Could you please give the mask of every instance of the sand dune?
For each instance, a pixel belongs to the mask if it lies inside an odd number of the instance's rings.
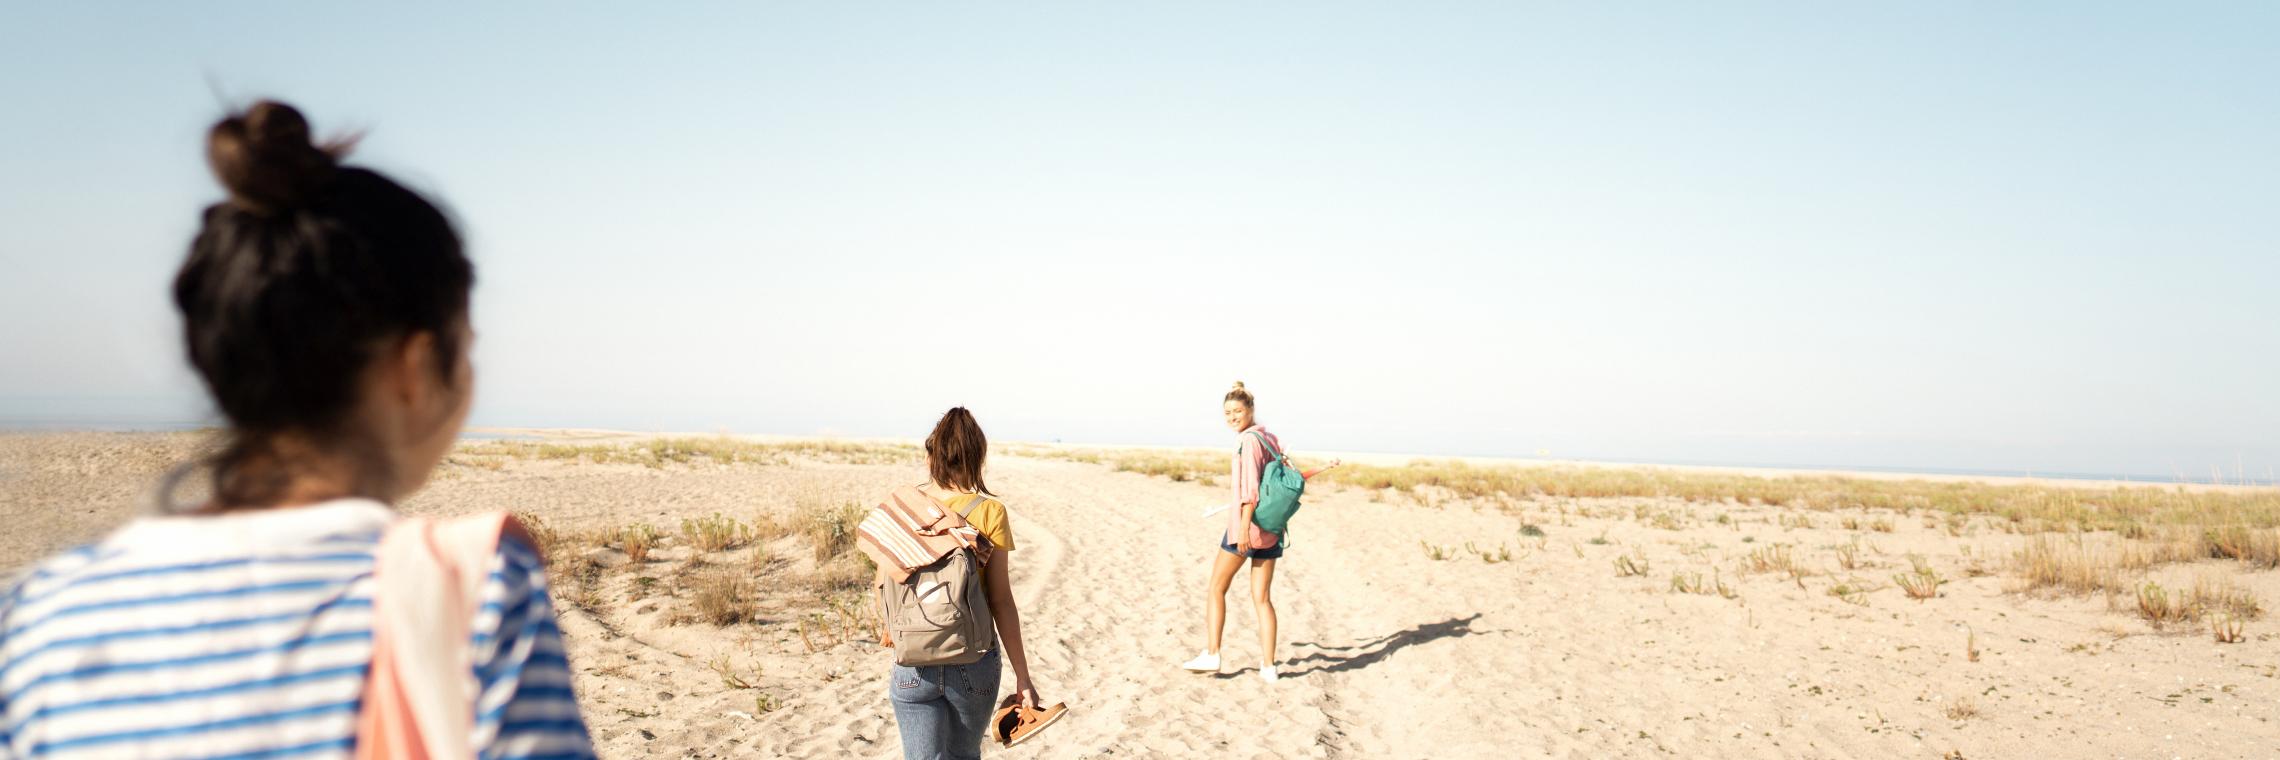
[[[1887,515],[1893,530],[1844,529],[1836,513],[1620,499],[1422,506],[1401,497],[1347,489],[1311,495],[1275,587],[1283,634],[1281,683],[1260,682],[1246,578],[1230,596],[1226,675],[1192,675],[1176,668],[1200,643],[1201,585],[1219,521],[1196,518],[1224,489],[1065,461],[1000,455],[988,475],[1015,515],[1015,580],[1039,689],[1075,712],[1034,742],[997,757],[1449,758],[1562,757],[2273,757],[2280,726],[2280,642],[2269,620],[2251,621],[2247,643],[2219,644],[2200,626],[2164,633],[2095,597],[2045,599],[2012,594],[2005,566],[2022,539],[1975,520],[1958,535],[1909,515]],[[764,544],[765,563],[734,552],[699,558],[669,539],[648,564],[629,566],[614,548],[581,548],[602,565],[595,609],[563,611],[587,718],[606,757],[900,757],[886,694],[886,655],[862,636],[809,652],[798,623],[823,609],[807,538],[786,534]],[[798,503],[868,498],[920,475],[915,465],[804,461],[781,464],[651,467],[546,461],[451,465],[405,509],[439,513],[505,508],[537,513],[568,536],[645,520],[669,531],[685,516],[787,517]],[[9,570],[123,520],[162,467],[192,450],[188,435],[0,435],[1,567]],[[760,582],[757,621],[723,627],[673,621],[686,596],[646,592],[686,574],[744,572]],[[2155,571],[2170,584],[2217,577],[2270,600],[2280,600],[2280,576],[2211,561]],[[1917,554],[1949,580],[1937,598],[1910,601],[1890,584]],[[1744,572],[1749,552],[1787,545],[1810,576]],[[1725,582],[1736,597],[1673,592],[1673,572]],[[1859,540],[1857,568],[1839,569],[1834,550]],[[1850,602],[1829,592],[1847,581],[1869,590]],[[1624,578],[1614,565],[1624,555],[1648,571]],[[714,667],[720,664],[754,688],[736,688]]]

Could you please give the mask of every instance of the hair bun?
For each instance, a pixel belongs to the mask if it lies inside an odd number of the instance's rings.
[[[331,180],[337,169],[337,155],[345,151],[345,145],[319,146],[311,141],[309,124],[300,112],[288,104],[265,100],[217,122],[209,132],[208,159],[217,177],[237,205],[260,213],[274,213],[302,205],[315,191]]]
[[[1244,390],[1245,387],[1243,382],[1239,381],[1236,381],[1233,386],[1233,390],[1239,391]]]

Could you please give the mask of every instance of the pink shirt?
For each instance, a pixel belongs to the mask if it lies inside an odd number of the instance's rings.
[[[1238,450],[1233,456],[1231,476],[1235,509],[1230,510],[1230,521],[1222,539],[1232,544],[1231,537],[1245,534],[1237,531],[1248,526],[1253,536],[1264,538],[1271,535],[1253,525],[1246,525],[1242,504],[1255,504],[1259,499],[1259,486],[1265,465],[1272,460],[1267,447],[1259,445],[1259,438],[1264,437],[1276,451],[1283,451],[1282,445],[1277,437],[1260,425],[1254,424],[1240,433]]]

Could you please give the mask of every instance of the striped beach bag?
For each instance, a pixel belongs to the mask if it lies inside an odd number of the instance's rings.
[[[858,526],[858,545],[889,577],[880,588],[882,617],[898,664],[908,666],[962,665],[979,660],[997,644],[983,576],[989,545],[962,516],[912,487],[894,490]],[[975,498],[968,508],[983,501]]]

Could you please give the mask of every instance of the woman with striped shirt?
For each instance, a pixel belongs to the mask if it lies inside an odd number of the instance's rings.
[[[419,488],[458,435],[473,391],[467,299],[474,275],[456,230],[434,205],[375,171],[339,164],[346,143],[315,144],[299,111],[264,101],[218,122],[208,134],[208,159],[230,198],[208,208],[173,288],[191,361],[230,426],[228,442],[211,460],[211,500],[179,507],[169,505],[173,483],[161,489],[162,515],[138,519],[101,541],[40,562],[0,596],[0,758],[343,758],[357,755],[363,698],[374,655],[375,547],[397,515],[389,505]],[[594,754],[570,686],[570,673],[538,556],[521,538],[504,538],[488,563],[464,656],[473,670],[469,745],[480,758],[585,758]]]
[[[1279,535],[1263,530],[1252,521],[1259,499],[1259,486],[1272,452],[1284,451],[1278,438],[1255,420],[1255,400],[1239,380],[1223,399],[1223,421],[1240,436],[1231,469],[1231,481],[1235,505],[1220,540],[1207,590],[1206,649],[1182,666],[1189,671],[1216,673],[1222,668],[1221,647],[1227,596],[1234,576],[1247,559],[1251,568],[1254,608],[1258,620],[1261,655],[1260,676],[1269,684],[1278,680],[1275,656],[1278,623],[1271,592],[1276,563],[1284,554]],[[1324,468],[1302,473],[1307,478],[1342,464],[1336,459]]]

